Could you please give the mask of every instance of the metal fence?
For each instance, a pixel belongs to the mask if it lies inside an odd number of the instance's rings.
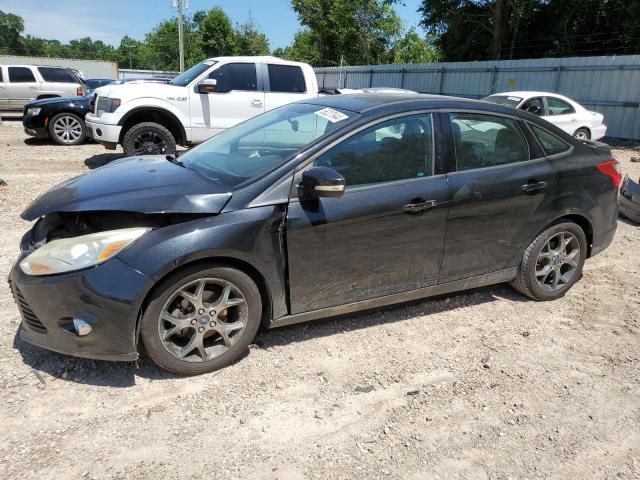
[[[166,71],[153,70],[133,69],[122,69],[122,67],[119,71],[119,79],[134,78],[149,78],[153,77],[170,78],[177,76],[180,72]]]
[[[476,98],[503,91],[530,90],[556,92],[572,98],[591,110],[604,114],[608,129],[608,136],[629,139],[640,139],[640,55],[606,57],[583,57],[424,64],[386,65],[350,67],[331,67],[315,68],[320,87],[331,88],[397,87],[427,93]]]
[[[81,72],[84,78],[99,78],[118,79],[118,66],[116,62],[58,58],[40,57],[1,55],[0,56],[0,64],[7,65],[31,65],[54,66],[76,69]]]

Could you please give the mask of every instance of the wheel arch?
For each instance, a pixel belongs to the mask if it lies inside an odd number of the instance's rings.
[[[170,276],[195,266],[202,266],[202,269],[215,266],[218,267],[222,266],[234,268],[248,275],[256,284],[260,293],[262,304],[261,325],[266,326],[270,320],[272,315],[272,304],[271,291],[266,280],[264,275],[256,268],[248,262],[234,257],[226,256],[216,256],[196,259],[185,263],[174,269],[164,272],[162,276],[154,281],[152,285],[146,292],[136,311],[136,318],[135,341],[139,343],[139,337],[140,323],[143,313],[147,307],[152,296],[158,289],[166,279]]]
[[[60,98],[60,95],[54,94],[43,94],[36,97],[36,100],[40,100],[54,98]]]
[[[118,142],[121,144],[128,130],[133,126],[139,123],[148,122],[153,122],[162,125],[172,133],[177,144],[183,145],[187,143],[187,137],[185,129],[182,123],[175,114],[166,109],[159,107],[150,107],[145,106],[135,108],[126,113],[118,123],[119,126],[122,126]]]
[[[588,125],[582,125],[575,129],[572,135],[573,136],[580,130],[585,130],[587,131],[589,135],[589,139],[591,139],[593,133],[591,127]]]
[[[591,253],[593,241],[593,229],[592,222],[584,215],[574,212],[570,212],[557,217],[548,223],[533,236],[532,241],[542,232],[555,224],[561,223],[567,221],[577,224],[583,231],[587,240],[587,253],[586,258],[591,258]]]

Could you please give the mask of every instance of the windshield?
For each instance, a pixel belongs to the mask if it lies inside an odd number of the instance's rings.
[[[516,108],[520,103],[523,99],[521,97],[501,95],[493,95],[485,98],[482,100],[492,103],[511,107]]]
[[[307,146],[358,116],[356,113],[310,104],[294,103],[271,111],[249,120],[216,136],[180,157],[181,162],[186,166],[213,180],[220,181],[232,187],[248,182],[281,165]]]
[[[171,80],[168,84],[185,87],[186,86],[203,73],[216,63],[215,61],[211,60],[207,60],[192,67]]]

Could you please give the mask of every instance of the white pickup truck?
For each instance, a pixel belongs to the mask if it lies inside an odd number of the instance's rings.
[[[190,145],[199,143],[247,119],[280,106],[303,99],[318,97],[318,87],[316,77],[312,67],[307,64],[282,60],[271,56],[254,57],[221,57],[205,60],[176,77],[167,84],[140,83],[134,84],[110,85],[97,89],[92,100],[92,109],[86,117],[87,134],[108,149],[114,149],[121,143],[127,156],[151,154],[174,154],[177,145]]]

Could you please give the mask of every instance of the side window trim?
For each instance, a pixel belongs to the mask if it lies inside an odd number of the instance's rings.
[[[453,162],[449,162],[449,169],[453,167],[453,170],[448,170],[448,174],[461,172],[476,171],[488,169],[507,167],[528,162],[538,158],[533,158],[531,145],[528,137],[519,118],[497,112],[493,112],[480,110],[471,110],[453,109],[446,112],[446,116],[448,120],[449,128],[449,138],[450,150],[449,155],[453,158]],[[464,170],[458,170],[457,165],[457,154],[455,146],[455,140],[453,135],[452,120],[451,114],[456,114],[454,113],[485,115],[491,117],[505,118],[511,120],[516,126],[527,147],[528,159],[521,161],[508,163],[500,165],[492,165]]]
[[[398,113],[375,119],[354,129],[335,139],[327,145],[311,155],[294,168],[294,179],[290,196],[290,201],[297,201],[297,190],[303,172],[312,167],[315,160],[336,146],[361,132],[374,126],[394,119],[411,116],[422,115],[431,115],[432,135],[435,135],[436,129],[435,125],[441,112],[439,109],[430,109],[426,110],[420,110]],[[446,172],[435,173],[435,159],[439,153],[436,147],[437,140],[432,141],[432,155],[434,155],[432,163],[432,174],[429,176],[378,183],[373,185],[362,187],[363,188],[375,188],[392,184],[398,184],[404,182],[422,181],[443,176]],[[345,195],[351,191],[361,191],[360,187],[355,189],[346,190]]]

